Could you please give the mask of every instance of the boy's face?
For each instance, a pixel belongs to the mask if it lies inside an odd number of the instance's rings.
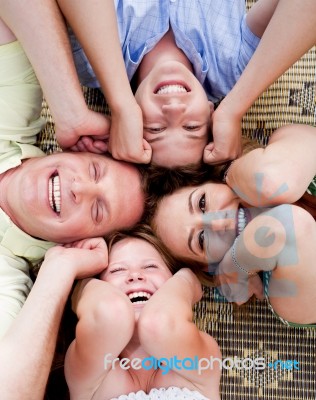
[[[109,264],[105,271],[100,276],[101,279],[110,283],[115,286],[128,296],[133,304],[135,310],[140,311],[144,306],[146,302],[172,275],[170,271],[159,253],[150,243],[144,240],[136,238],[126,238],[113,245],[109,255]]]
[[[204,89],[192,73],[183,65],[176,61],[165,61],[155,66],[140,84],[134,96],[143,111],[144,137],[150,144],[153,151],[152,162],[158,165],[169,167],[201,163],[204,148],[208,142],[208,130],[213,109],[213,104],[208,101]]]
[[[68,243],[84,238],[105,235],[112,231],[134,225],[141,217],[144,205],[144,196],[142,191],[139,173],[134,166],[114,160],[106,156],[88,153],[59,153],[53,155],[37,158],[28,159],[20,166],[9,171],[2,180],[2,193],[5,193],[4,209],[14,222],[23,230],[32,236],[59,243]]]

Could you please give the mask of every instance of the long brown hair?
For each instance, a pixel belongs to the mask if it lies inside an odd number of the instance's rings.
[[[155,217],[158,208],[161,202],[164,197],[172,194],[182,188],[189,186],[199,186],[207,182],[223,183],[223,173],[227,168],[227,164],[216,166],[205,165],[197,166],[192,164],[187,166],[170,169],[162,167],[151,166],[146,170],[147,178],[147,197],[145,206],[144,221],[146,224],[150,225],[154,232],[156,232]],[[189,259],[174,256],[178,263],[193,270],[203,284],[210,286],[216,286],[216,276],[208,274],[204,271],[206,264],[193,261]],[[243,149],[243,155],[261,146],[256,142],[248,138],[242,137]]]

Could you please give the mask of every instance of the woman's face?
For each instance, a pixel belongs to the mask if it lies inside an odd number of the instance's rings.
[[[160,254],[150,243],[144,240],[136,238],[127,238],[120,241],[113,246],[109,255],[109,264],[107,268],[101,275],[101,279],[110,283],[115,286],[128,296],[132,302],[135,309],[142,308],[149,299],[172,275]]]
[[[154,228],[157,234],[175,256],[183,258],[183,257],[203,263],[207,266],[210,263],[215,263],[220,261],[232,245],[235,238],[238,234],[238,226],[246,224],[245,218],[242,210],[240,213],[240,199],[226,184],[207,183],[197,187],[186,187],[164,198],[159,205],[153,222]]]

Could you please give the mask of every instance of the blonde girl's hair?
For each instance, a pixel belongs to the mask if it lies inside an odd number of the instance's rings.
[[[183,266],[173,257],[166,247],[162,242],[153,232],[150,226],[146,224],[139,224],[134,227],[128,230],[118,231],[111,234],[107,239],[108,251],[111,252],[111,248],[117,243],[122,240],[129,238],[133,238],[143,240],[153,246],[161,256],[163,260],[168,268],[173,274],[179,270]]]

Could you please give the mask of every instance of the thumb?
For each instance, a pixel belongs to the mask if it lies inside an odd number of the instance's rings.
[[[216,157],[216,152],[215,143],[213,142],[211,142],[207,144],[204,149],[203,158],[204,162],[208,164],[213,164],[218,162],[218,157]]]
[[[259,276],[258,275],[258,279],[261,281],[257,283],[259,284],[255,284],[253,289],[253,293],[256,297],[257,299],[262,300],[263,300],[265,296],[264,295],[264,290],[262,282]]]
[[[141,158],[142,163],[146,164],[150,163],[152,156],[152,149],[149,143],[144,139],[143,140],[143,149],[144,151]]]
[[[108,150],[108,143],[107,141],[99,140],[95,140],[93,143],[93,147],[95,150],[95,152],[104,153],[106,153]]]

